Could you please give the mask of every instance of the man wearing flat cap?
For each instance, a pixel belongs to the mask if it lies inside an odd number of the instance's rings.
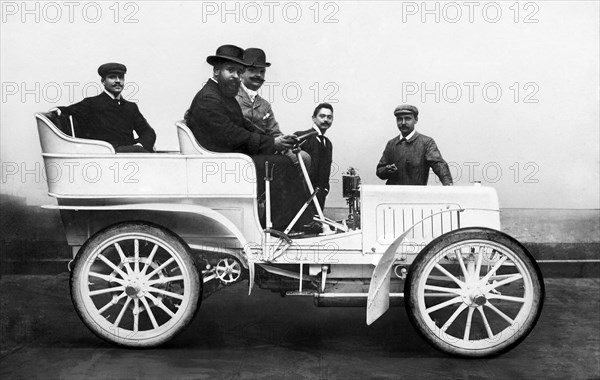
[[[127,68],[121,63],[107,63],[100,66],[98,70],[104,89],[102,93],[94,97],[85,98],[81,102],[65,107],[57,107],[57,114],[73,115],[77,124],[76,137],[106,141],[112,145],[117,153],[144,153],[153,152],[156,138],[155,132],[140,112],[137,104],[124,99],[121,94],[124,84],[124,76]],[[135,131],[138,137],[134,137],[133,131]]]
[[[427,185],[430,167],[445,186],[452,186],[453,182],[448,165],[441,155],[434,140],[430,137],[420,134],[413,129],[418,121],[418,108],[411,105],[400,105],[394,110],[397,126],[401,134],[388,141],[382,156],[377,166],[376,173],[379,178],[387,181],[386,185]]]
[[[292,146],[292,142],[287,142],[283,139],[278,139],[256,128],[246,120],[236,99],[240,86],[240,78],[247,64],[244,60],[244,50],[234,45],[223,45],[218,48],[215,55],[207,57],[207,62],[213,66],[213,75],[196,95],[185,115],[186,123],[202,147],[215,152],[235,152],[249,155],[255,163],[257,174],[257,185],[259,197],[264,191],[265,165],[267,161],[274,167],[271,185],[272,193],[273,229],[284,230],[304,203],[303,184],[290,159],[283,155],[275,155],[276,151],[286,149]],[[311,220],[311,215],[303,215],[296,225],[308,224]]]
[[[266,54],[262,49],[256,48],[249,48],[244,50],[243,59],[247,63],[241,75],[241,85],[237,95],[236,99],[241,108],[245,119],[251,125],[260,133],[274,137],[275,150],[288,156],[294,164],[298,164],[296,154],[292,152],[291,148],[295,142],[296,135],[284,135],[281,131],[278,123],[275,118],[271,104],[265,99],[259,95],[258,91],[265,81],[266,68],[271,66],[271,63],[266,62]],[[300,154],[307,168],[310,168],[310,156],[305,151],[301,151]]]

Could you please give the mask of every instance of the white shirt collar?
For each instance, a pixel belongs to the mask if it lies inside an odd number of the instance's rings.
[[[320,129],[313,123],[313,129],[318,132],[318,135],[321,136],[323,135]]]
[[[250,89],[245,86],[242,81],[241,85],[244,90],[248,95],[250,98],[252,102],[254,102],[258,94],[258,92]]]
[[[405,140],[410,140],[414,135],[416,132],[416,131],[414,128],[413,130],[410,134],[405,137],[401,134],[400,133],[399,140],[401,140],[403,138],[407,139]]]
[[[111,99],[115,100],[116,99],[121,100],[122,98],[121,99],[121,95],[120,93],[118,97],[116,97],[111,93],[105,89],[104,88],[104,92],[110,96],[111,98]]]
[[[209,79],[214,81],[215,83],[219,83],[218,82],[214,77],[210,77]]]

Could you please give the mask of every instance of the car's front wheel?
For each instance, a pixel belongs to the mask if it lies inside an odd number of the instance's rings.
[[[544,297],[544,285],[540,270],[534,260],[524,247],[511,237],[498,231],[482,228],[467,228],[453,231],[434,240],[420,253],[411,266],[405,285],[405,305],[410,319],[415,327],[428,342],[441,351],[455,355],[471,357],[489,356],[504,352],[516,346],[531,332],[541,313]]]

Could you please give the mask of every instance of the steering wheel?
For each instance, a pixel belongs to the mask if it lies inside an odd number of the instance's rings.
[[[310,138],[318,135],[318,132],[316,131],[312,131],[305,134],[297,136],[297,142],[294,148],[298,148],[299,147],[303,144]]]

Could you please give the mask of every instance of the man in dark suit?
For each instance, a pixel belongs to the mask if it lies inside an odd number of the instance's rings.
[[[332,157],[332,143],[325,135],[326,131],[330,128],[333,122],[333,107],[327,103],[321,103],[315,108],[312,116],[313,124],[312,129],[295,133],[299,136],[315,131],[319,134],[310,138],[302,145],[302,150],[308,153],[311,158],[311,163],[309,171],[309,176],[314,188],[319,188],[320,190],[317,194],[318,201],[322,209],[324,209],[325,201],[330,189],[330,185],[329,180],[331,171]]]
[[[126,72],[126,67],[118,63],[108,63],[100,66],[98,70],[104,90],[100,95],[83,99],[81,102],[65,107],[59,107],[55,110],[57,114],[73,115],[77,124],[76,137],[106,141],[112,145],[117,153],[144,153],[153,152],[156,134],[139,111],[137,104],[125,100],[121,95],[124,84],[124,76]],[[133,134],[134,130],[138,136],[137,140]]]
[[[196,95],[185,115],[186,123],[200,144],[207,149],[216,152],[235,152],[250,155],[256,166],[258,195],[262,195],[265,189],[265,161],[274,167],[271,196],[273,213],[273,228],[283,232],[309,195],[305,194],[305,186],[289,158],[283,155],[275,155],[275,152],[292,148],[296,142],[294,136],[286,136],[274,137],[255,128],[245,120],[240,106],[236,100],[240,85],[240,77],[246,64],[243,58],[244,50],[234,45],[224,45],[218,48],[215,55],[207,57],[207,62],[213,66],[213,75]],[[296,224],[299,230],[311,221],[311,215],[306,211]]]

